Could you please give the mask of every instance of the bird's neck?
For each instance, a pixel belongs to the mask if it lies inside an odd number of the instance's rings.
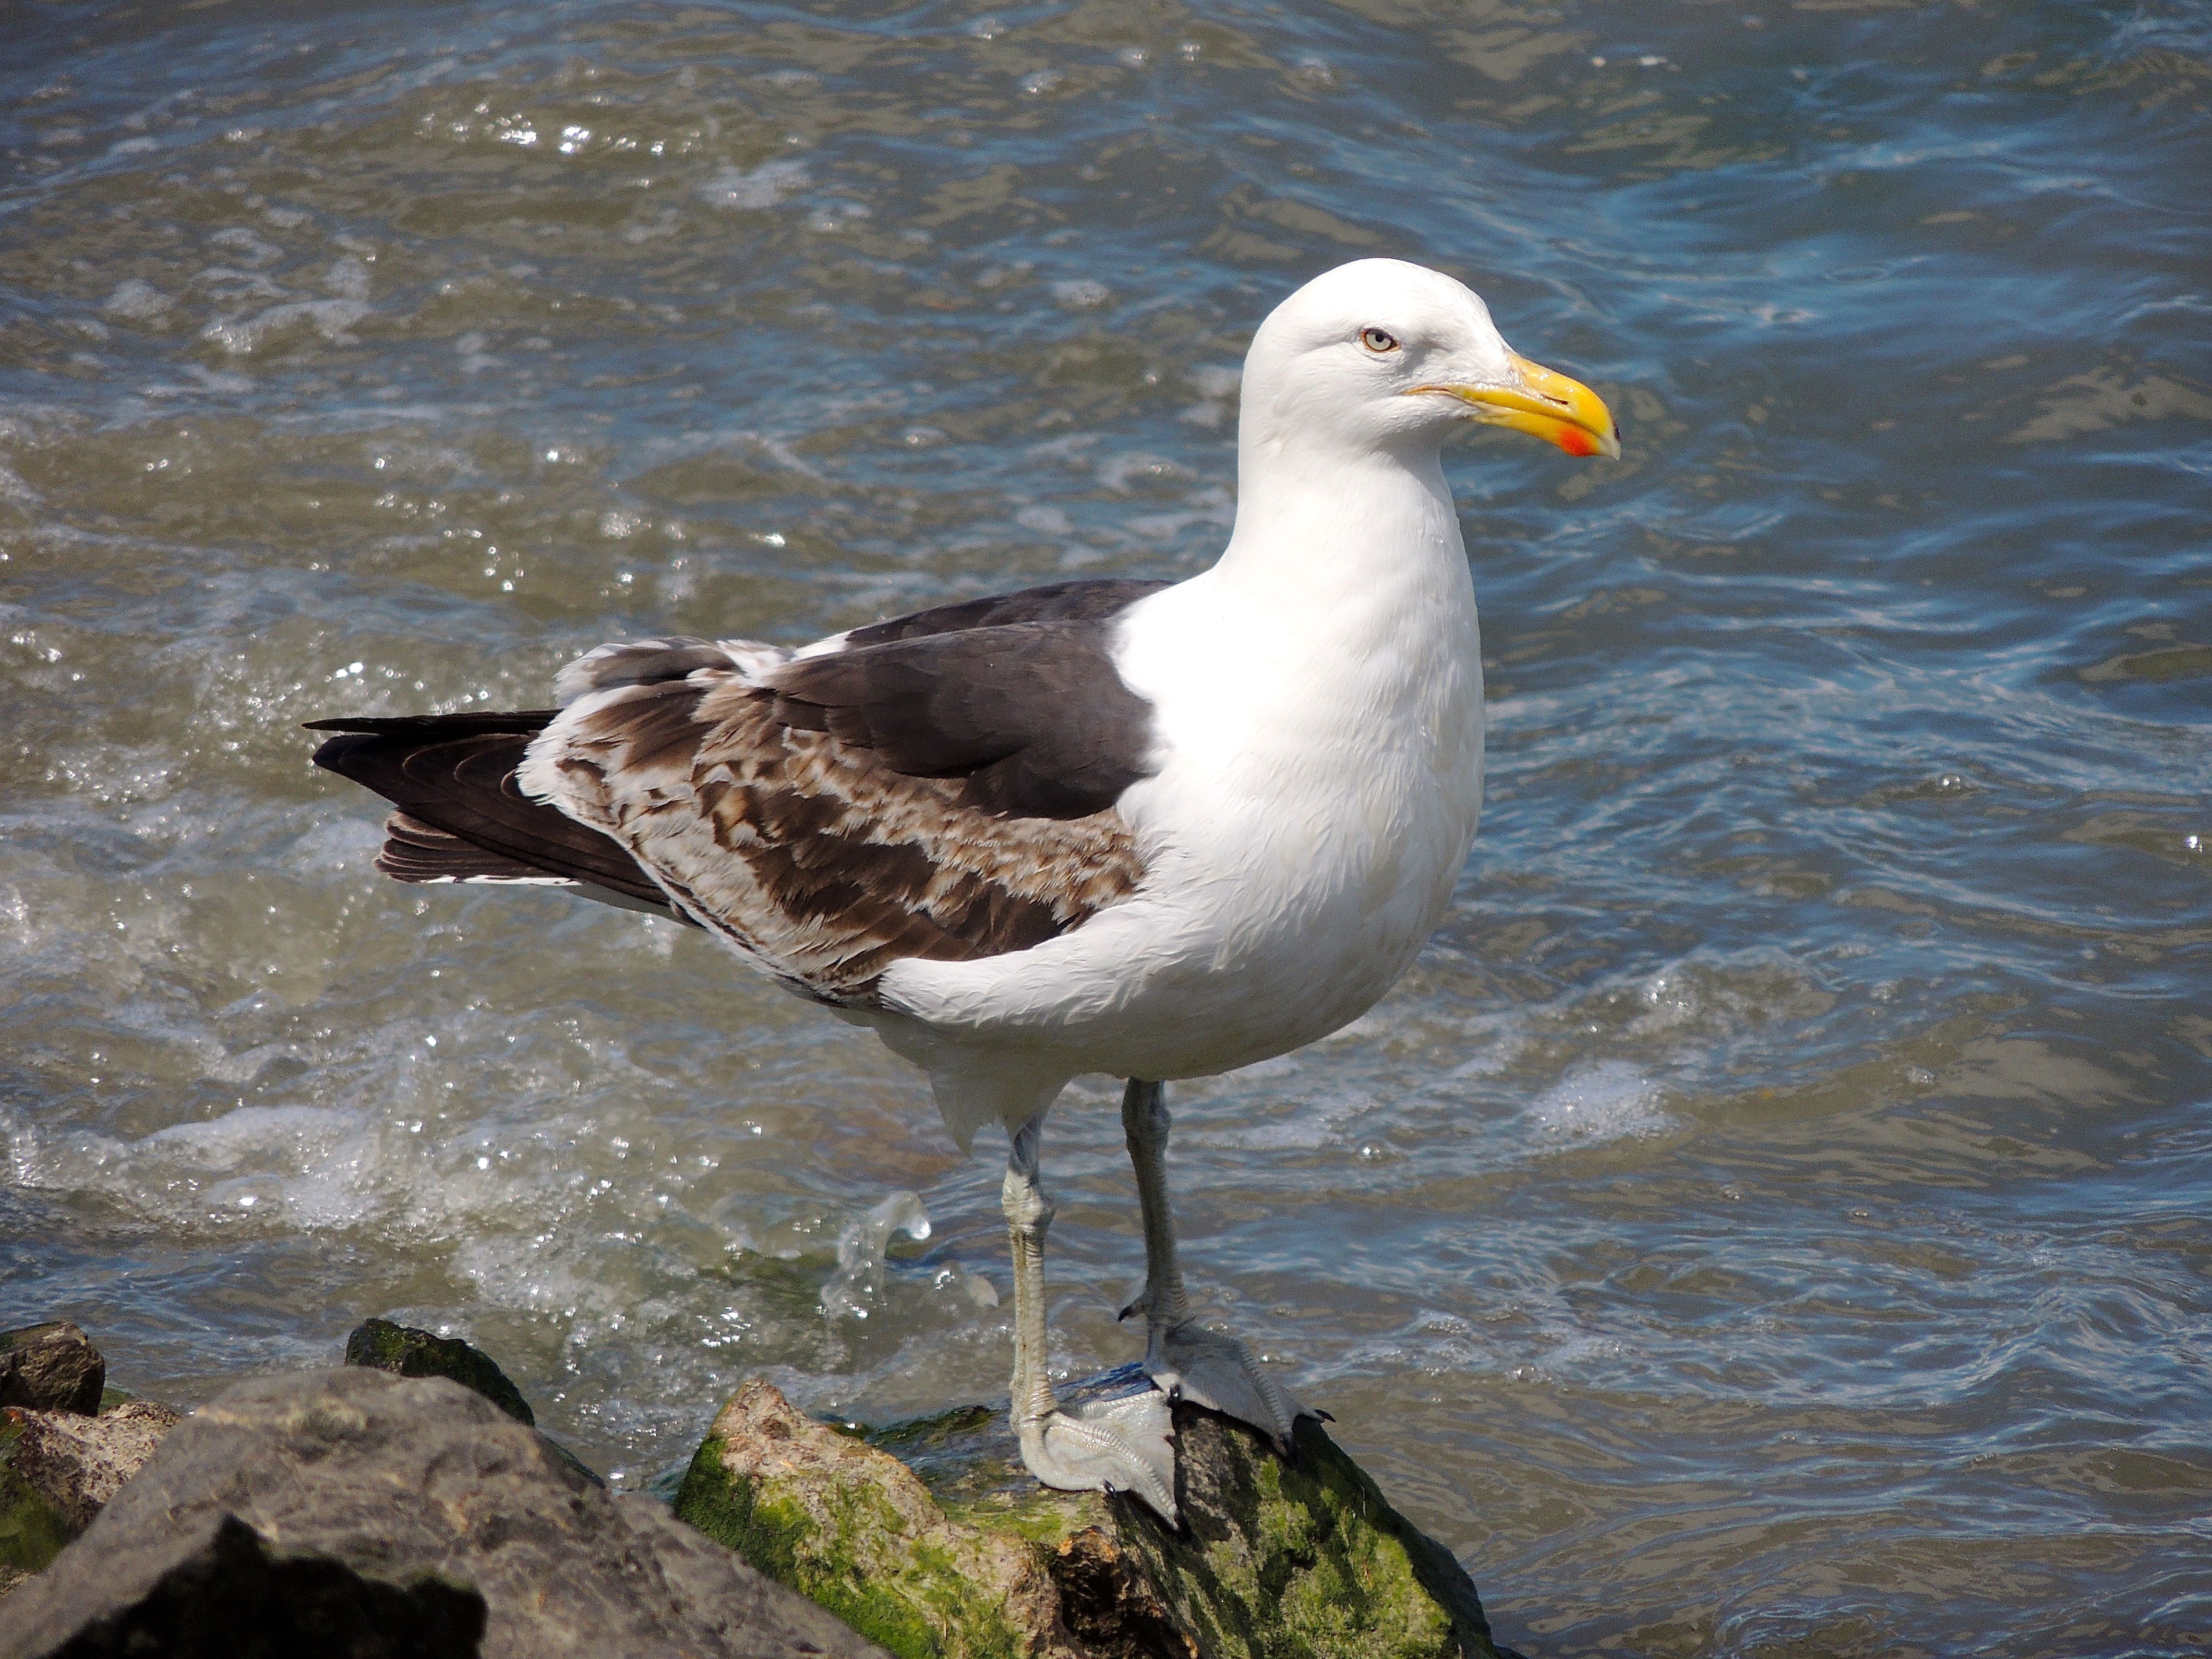
[[[1327,452],[1247,436],[1240,442],[1238,506],[1233,532],[1212,578],[1242,605],[1310,618],[1322,633],[1358,634],[1373,625],[1473,627],[1474,594],[1455,512],[1437,447],[1423,443],[1404,453],[1370,449]]]

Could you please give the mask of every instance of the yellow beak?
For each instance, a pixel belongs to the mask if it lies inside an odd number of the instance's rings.
[[[1618,459],[1621,452],[1616,423],[1605,403],[1581,382],[1513,354],[1510,360],[1516,384],[1502,387],[1437,383],[1411,389],[1412,394],[1443,392],[1474,406],[1474,420],[1534,434],[1577,457],[1600,455]]]

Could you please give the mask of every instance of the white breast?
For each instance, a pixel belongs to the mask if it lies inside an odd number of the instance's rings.
[[[1285,571],[1279,547],[1261,568],[1231,551],[1215,568],[1133,606],[1117,641],[1116,667],[1156,710],[1159,770],[1124,793],[1118,809],[1137,831],[1148,875],[1137,896],[1035,950],[976,963],[898,963],[883,981],[884,1000],[945,1034],[1055,1051],[1068,1069],[1169,1079],[1224,1071],[1297,1048],[1358,1017],[1397,980],[1443,911],[1471,844],[1480,807],[1483,732],[1479,635],[1471,585],[1449,502],[1425,489],[1413,498],[1385,557],[1363,557],[1375,544],[1373,515],[1347,516],[1334,547],[1318,526],[1309,570]]]

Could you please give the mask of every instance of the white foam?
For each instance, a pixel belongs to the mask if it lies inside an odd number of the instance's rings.
[[[102,307],[108,313],[133,321],[147,321],[161,316],[173,307],[176,301],[143,279],[129,278],[119,283],[110,294]]]
[[[375,1127],[358,1110],[301,1105],[242,1107],[209,1121],[173,1125],[133,1142],[86,1130],[54,1133],[15,1119],[2,1123],[15,1180],[26,1188],[100,1194],[129,1208],[184,1226],[223,1225],[246,1218],[312,1229],[353,1224],[390,1204],[402,1187],[382,1167],[388,1162]]]
[[[371,276],[368,265],[358,255],[349,252],[342,255],[333,263],[323,277],[323,284],[326,290],[347,299],[367,301],[370,291]]]
[[[1527,1113],[1547,1138],[1563,1140],[1605,1141],[1628,1136],[1646,1137],[1663,1133],[1674,1125],[1661,1106],[1662,1092],[1657,1085],[1634,1065],[1620,1060],[1606,1060],[1571,1073],[1530,1103]]]
[[[332,344],[357,344],[357,337],[347,331],[352,325],[368,314],[371,308],[364,301],[349,298],[308,301],[292,301],[271,307],[248,319],[218,319],[204,327],[200,337],[221,345],[231,355],[247,355],[258,349],[270,337],[306,324]]]
[[[749,172],[726,164],[714,176],[696,188],[696,195],[709,204],[727,210],[758,210],[772,208],[810,182],[805,164],[790,159],[769,161]]]

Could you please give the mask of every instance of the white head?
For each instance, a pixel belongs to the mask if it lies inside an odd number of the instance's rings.
[[[1481,299],[1451,276],[1403,261],[1376,258],[1349,263],[1316,277],[1280,304],[1262,324],[1248,354],[1241,392],[1240,446],[1255,460],[1273,453],[1293,460],[1318,443],[1339,453],[1433,453],[1452,429],[1467,421],[1510,427],[1539,435],[1576,455],[1620,454],[1616,425],[1602,401],[1582,384],[1517,356],[1499,336]]]

